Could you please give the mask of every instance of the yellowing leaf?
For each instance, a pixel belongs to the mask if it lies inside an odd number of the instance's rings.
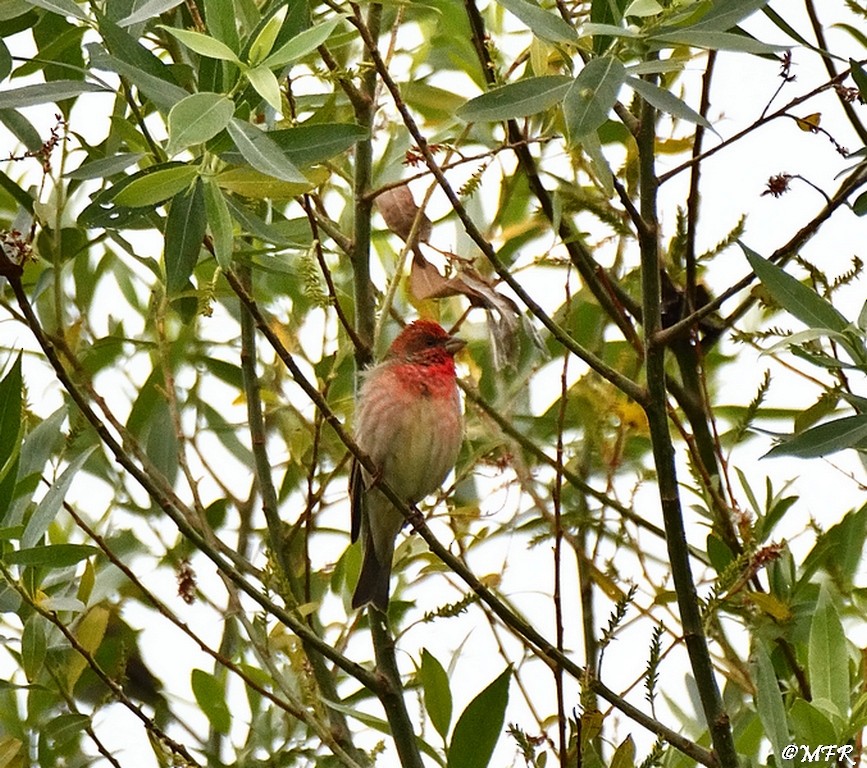
[[[109,617],[109,609],[102,605],[96,605],[80,620],[75,632],[76,638],[85,651],[93,655],[100,646],[105,635]],[[67,665],[66,675],[68,690],[72,690],[87,665],[87,660],[76,651]]]
[[[310,180],[306,183],[284,181],[260,172],[252,168],[244,168],[240,167],[225,171],[216,176],[215,181],[221,188],[249,198],[262,199],[273,199],[284,200],[293,198],[324,182],[329,175],[327,170],[320,168],[309,171],[304,175]]]
[[[814,132],[819,127],[821,119],[821,113],[814,113],[802,118],[795,118],[797,125],[802,131],[809,132]]]
[[[788,605],[787,605],[771,594],[754,592],[750,592],[745,594],[748,599],[765,613],[778,621],[787,621],[792,618],[792,614]]]

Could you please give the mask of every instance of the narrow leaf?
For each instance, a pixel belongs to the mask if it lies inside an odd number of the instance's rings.
[[[628,76],[626,80],[627,85],[637,93],[652,106],[677,118],[700,125],[713,131],[712,125],[707,119],[669,91],[638,77]]]
[[[74,479],[95,449],[95,446],[91,446],[75,458],[51,487],[39,503],[30,518],[21,539],[21,544],[23,548],[33,547],[42,537],[59,512],[63,501]]]
[[[43,731],[50,741],[57,745],[64,745],[73,739],[78,737],[86,727],[90,725],[92,721],[89,716],[79,713],[67,713],[56,717],[51,720]]]
[[[824,423],[800,433],[771,449],[764,457],[771,458],[782,456],[793,456],[799,458],[815,458],[857,446],[867,439],[867,415],[859,414]]]
[[[100,550],[93,546],[81,544],[58,544],[54,545],[46,545],[9,552],[3,555],[3,561],[9,564],[28,566],[46,566],[50,568],[62,568],[74,565],[88,557],[98,554]]]
[[[786,46],[768,44],[760,41],[750,36],[727,32],[709,31],[691,28],[680,31],[668,31],[663,34],[649,37],[648,42],[682,45],[709,50],[723,50],[761,55],[766,54],[774,54],[786,49]]]
[[[503,727],[511,673],[510,667],[472,700],[461,715],[456,725],[448,751],[447,768],[486,768]]]
[[[45,618],[39,614],[34,612],[30,616],[25,623],[21,639],[21,645],[22,665],[28,681],[32,683],[44,667],[47,645],[45,627]]]
[[[723,0],[714,3],[710,10],[706,13],[695,23],[691,25],[689,29],[695,29],[719,31],[727,31],[748,17],[768,4],[769,0]]]
[[[564,76],[542,76],[522,80],[499,87],[468,101],[457,110],[457,116],[466,122],[496,122],[525,116],[538,113],[550,108],[562,101],[572,83],[572,79]]]
[[[789,711],[795,735],[799,740],[808,741],[811,745],[834,744],[839,738],[835,728],[826,715],[810,703],[801,698],[796,698],[793,702]],[[803,757],[803,752],[799,752],[799,757]]]
[[[194,166],[190,165],[173,165],[141,176],[122,188],[113,199],[114,203],[118,205],[132,207],[148,207],[171,198],[189,186],[196,177],[199,170]]]
[[[165,247],[164,251],[167,293],[171,296],[185,289],[197,261],[206,226],[204,199],[201,179],[199,177],[191,190],[178,194],[172,201],[165,227]]]
[[[260,63],[271,51],[287,15],[288,6],[279,7],[267,20],[249,47],[247,55],[248,62],[252,65]]]
[[[765,734],[771,743],[775,755],[781,755],[783,749],[790,741],[785,709],[782,696],[770,656],[763,641],[757,639],[754,643],[752,664],[756,690],[755,696],[756,708]],[[781,764],[790,768],[793,764],[793,760],[783,758]]]
[[[208,223],[212,237],[216,259],[220,267],[225,271],[231,265],[234,241],[233,222],[223,192],[215,182],[209,180],[204,185],[204,197]]]
[[[862,100],[867,100],[867,74],[861,64],[850,57],[849,62],[851,70],[851,75],[859,91],[860,96]]]
[[[234,51],[221,41],[207,35],[190,30],[180,29],[163,25],[158,25],[177,39],[188,48],[198,54],[211,58],[228,61],[240,65],[241,63]]]
[[[279,112],[282,108],[282,104],[279,84],[273,72],[263,64],[249,70],[245,74],[249,82],[257,92],[274,110]]]
[[[564,97],[563,107],[569,141],[576,144],[583,135],[595,131],[603,125],[616,101],[620,88],[626,77],[626,72],[622,64],[614,57],[601,57],[592,60],[583,68]]]
[[[812,328],[825,328],[841,332],[847,328],[848,322],[845,317],[828,302],[811,289],[802,284],[779,267],[764,259],[739,242],[753,271],[776,302],[803,323]]]
[[[116,22],[119,27],[127,27],[154,18],[171,9],[181,4],[182,0],[145,0],[145,2],[135,2],[131,4],[132,9],[131,13],[122,19]]]
[[[4,519],[13,495],[16,482],[16,473],[15,468],[21,448],[22,422],[22,396],[23,384],[20,352],[10,369],[0,382],[0,467],[6,467],[8,471],[0,483],[0,522]]]
[[[205,714],[212,726],[218,733],[227,734],[231,726],[231,715],[225,697],[225,691],[223,686],[216,677],[200,669],[193,669],[191,679],[191,686],[198,705]]]
[[[819,596],[811,624],[808,651],[808,667],[811,686],[814,701],[824,700],[831,703],[841,718],[845,718],[848,714],[850,695],[848,651],[842,624],[827,587],[823,584],[820,589]]]
[[[221,188],[242,196],[255,199],[289,200],[308,191],[328,178],[328,171],[324,169],[315,169],[310,172],[311,179],[303,182],[287,182],[262,173],[253,168],[247,167],[242,167],[228,170],[217,175],[216,181]]]
[[[425,708],[435,728],[442,738],[446,739],[451,721],[452,711],[452,699],[448,676],[438,660],[424,648],[422,652],[422,660],[420,674],[424,696]]]
[[[169,157],[188,147],[206,141],[225,129],[234,112],[234,102],[223,94],[204,92],[200,92],[188,96],[173,106],[168,115],[168,127],[169,141],[166,151]]]
[[[280,48],[265,59],[262,65],[271,69],[285,66],[307,55],[323,44],[342,21],[342,17],[337,17],[312,27],[299,33],[288,41]]]
[[[113,175],[136,163],[144,157],[144,153],[120,153],[107,157],[86,161],[77,168],[64,174],[65,177],[79,180],[102,179]]]
[[[574,28],[560,17],[527,0],[497,0],[498,4],[513,14],[525,24],[536,36],[553,43],[563,43],[576,42],[577,34]]]
[[[0,109],[16,108],[56,102],[75,97],[87,92],[102,92],[107,90],[99,85],[77,80],[55,80],[49,82],[26,86],[14,89],[0,91]]]
[[[161,110],[168,110],[189,95],[183,88],[158,76],[145,71],[115,56],[104,54],[97,57],[92,57],[92,66],[97,69],[111,71],[128,79],[138,90],[142,94]]]
[[[76,639],[85,650],[92,655],[96,653],[103,641],[108,625],[110,612],[105,604],[98,604],[91,608],[80,620],[75,630]],[[72,690],[87,665],[87,661],[81,654],[75,653],[70,657],[66,670],[66,680],[68,688]]]
[[[266,133],[252,125],[237,118],[232,118],[228,125],[229,132],[236,146],[247,161],[254,168],[266,174],[285,181],[299,183],[307,183],[307,179],[287,158],[280,148],[268,137]]]
[[[87,20],[88,16],[77,3],[72,0],[28,0],[29,4],[52,12],[62,16],[71,16],[80,20]]]

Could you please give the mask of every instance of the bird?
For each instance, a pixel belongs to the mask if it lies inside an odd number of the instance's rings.
[[[359,449],[371,459],[377,471],[371,475],[355,457],[350,474],[351,542],[361,539],[363,559],[359,577],[351,602],[354,609],[370,604],[383,612],[387,611],[395,540],[406,518],[374,484],[382,480],[402,499],[413,505],[440,487],[456,462],[463,438],[463,414],[456,376],[455,354],[467,344],[463,339],[449,334],[435,320],[419,319],[406,326],[394,340],[383,360],[362,374],[355,415],[354,438]]]

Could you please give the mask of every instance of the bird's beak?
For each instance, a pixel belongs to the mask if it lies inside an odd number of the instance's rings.
[[[449,353],[453,355],[455,354],[465,347],[467,343],[464,339],[456,336],[450,336],[444,341],[444,346]]]

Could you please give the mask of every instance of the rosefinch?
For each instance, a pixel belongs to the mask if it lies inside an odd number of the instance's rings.
[[[437,322],[422,319],[407,325],[392,344],[384,361],[364,373],[355,417],[355,440],[379,469],[376,478],[384,481],[403,499],[415,504],[439,487],[455,463],[462,442],[463,428],[461,405],[456,383],[454,354],[465,345],[464,341],[448,334]],[[391,568],[396,537],[406,518],[372,482],[372,476],[356,460],[352,467],[350,485],[353,542],[362,534],[363,562],[357,586],[352,599],[353,609],[371,603],[384,612],[388,605]]]

